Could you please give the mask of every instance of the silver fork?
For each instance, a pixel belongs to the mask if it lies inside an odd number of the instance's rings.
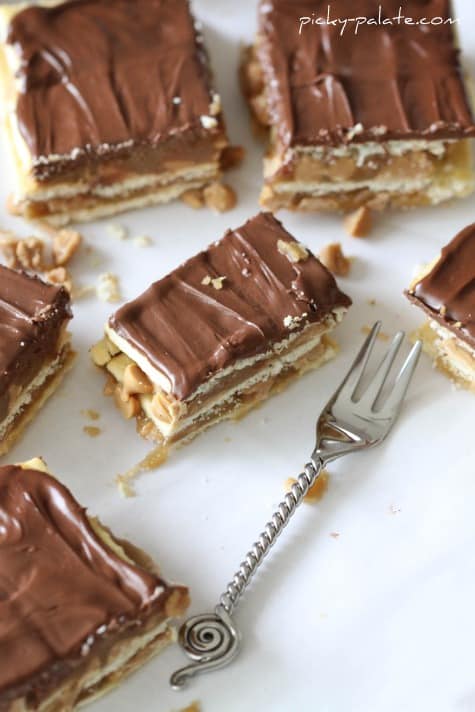
[[[194,616],[185,621],[179,632],[179,642],[184,651],[193,662],[177,671],[171,676],[170,683],[174,689],[180,689],[191,676],[225,666],[238,654],[241,638],[231,615],[262,562],[325,466],[331,461],[350,453],[376,446],[383,441],[396,421],[421,352],[421,342],[417,342],[411,350],[396,378],[393,387],[381,404],[382,391],[387,385],[389,374],[404,337],[404,332],[397,332],[370,383],[360,395],[361,383],[381,325],[378,321],[373,327],[345,378],[322,412],[317,422],[316,433],[316,444],[310,460],[248,553],[223,594],[213,613]]]

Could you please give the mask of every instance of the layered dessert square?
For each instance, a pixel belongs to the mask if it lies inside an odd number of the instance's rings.
[[[149,558],[141,551],[127,542],[117,539],[96,518],[91,518],[66,487],[48,473],[43,462],[37,459],[18,466],[10,465],[0,467],[0,514],[2,526],[0,541],[0,659],[0,709],[7,711],[36,710],[43,712],[68,712],[96,698],[118,683],[174,639],[173,619],[183,614],[188,604],[188,593],[185,588],[167,584],[158,574]]]
[[[26,426],[58,386],[66,370],[72,365],[73,357],[67,325],[71,317],[70,297],[65,288],[46,284],[37,277],[13,270],[0,265],[0,455],[4,455],[21,434]]]
[[[462,230],[442,251],[440,256],[423,271],[412,284],[407,295],[411,302],[422,309],[428,317],[426,322],[417,333],[417,337],[423,341],[424,348],[439,369],[446,373],[453,381],[459,385],[475,391],[475,223]]]
[[[223,156],[228,144],[219,95],[214,91],[206,50],[186,0],[44,0],[40,2],[0,6],[0,91],[6,122],[6,135],[14,159],[15,189],[11,204],[12,210],[30,219],[41,219],[55,225],[86,220],[155,203],[163,203],[219,181]]]
[[[295,240],[271,214],[259,214],[237,229],[228,231],[223,238],[186,262],[115,313],[106,325],[104,339],[92,349],[93,361],[108,373],[108,389],[127,418],[136,417],[140,434],[157,443],[157,452],[165,456],[169,448],[190,439],[213,424],[230,417],[237,418],[311,368],[317,368],[334,356],[336,347],[327,334],[341,321],[352,301],[339,289],[333,276],[305,247]]]
[[[375,209],[429,205],[468,194],[475,188],[469,138],[475,137],[475,122],[459,60],[453,12],[449,0],[437,0],[377,3],[372,0],[358,1],[355,19],[355,3],[351,0],[261,0],[259,8],[259,26],[254,46],[245,49],[241,74],[244,91],[258,125],[268,129],[269,138],[264,167],[264,185],[261,195],[261,206],[271,210],[349,211],[364,206]]]

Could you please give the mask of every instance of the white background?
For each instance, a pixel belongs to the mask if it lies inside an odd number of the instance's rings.
[[[205,712],[314,710],[320,712],[398,711],[465,712],[475,711],[475,560],[475,473],[473,453],[475,398],[466,392],[455,392],[448,380],[436,372],[424,356],[398,427],[386,444],[367,454],[351,456],[332,466],[329,492],[319,505],[303,505],[235,615],[244,639],[241,656],[228,668],[196,680],[184,693],[171,692],[167,676],[185,662],[178,647],[172,648],[94,706],[97,712],[179,709],[197,698]],[[72,330],[79,357],[75,369],[8,458],[14,462],[41,454],[80,500],[120,536],[129,538],[155,556],[165,576],[190,585],[194,612],[210,610],[244,554],[280,499],[285,478],[297,475],[312,450],[315,418],[342,376],[362,338],[361,327],[382,318],[386,332],[417,327],[423,316],[401,296],[418,266],[429,261],[457,231],[475,219],[475,199],[471,197],[454,205],[383,216],[370,237],[360,240],[345,236],[340,217],[280,214],[287,228],[316,252],[328,241],[341,241],[346,253],[356,258],[349,278],[339,281],[355,302],[337,337],[342,346],[340,356],[321,371],[313,372],[237,424],[219,425],[177,453],[162,468],[139,479],[137,498],[124,501],[119,495],[113,479],[145,455],[149,447],[102,395],[103,378],[89,363],[87,348],[101,336],[102,326],[113,307],[92,298],[77,302]],[[255,1],[197,0],[194,9],[203,22],[233,141],[246,146],[246,164],[228,178],[239,192],[239,207],[223,216],[193,211],[179,203],[129,214],[114,220],[129,227],[131,235],[150,234],[155,245],[144,249],[111,238],[103,221],[83,228],[86,238],[103,262],[94,268],[85,250],[73,267],[77,283],[91,284],[102,271],[119,274],[124,298],[130,299],[193,253],[258,211],[262,147],[253,139],[235,75],[240,43],[251,39],[255,26]],[[460,0],[456,5],[467,65],[475,71],[475,9],[471,0]],[[99,409],[103,434],[94,440],[83,434],[83,408]],[[27,235],[32,229],[4,215],[1,223]],[[10,186],[8,170],[2,170],[2,205]]]

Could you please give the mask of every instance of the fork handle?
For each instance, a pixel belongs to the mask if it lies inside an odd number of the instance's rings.
[[[182,688],[189,678],[202,672],[211,671],[228,664],[237,655],[240,645],[240,635],[231,616],[238,603],[266,556],[290,520],[295,511],[318,478],[324,465],[320,459],[313,463],[307,463],[303,471],[279,505],[271,518],[247,554],[221,596],[214,613],[200,615],[189,618],[182,626],[179,632],[179,642],[184,651],[194,662],[174,673],[169,681],[174,689]]]

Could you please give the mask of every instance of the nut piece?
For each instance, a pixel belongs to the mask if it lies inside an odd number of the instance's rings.
[[[303,499],[307,502],[313,503],[322,499],[328,488],[329,480],[329,474],[327,470],[323,469],[320,473],[314,485],[308,490],[307,494]],[[292,487],[298,481],[293,478],[288,478],[285,483],[285,491],[287,492],[291,491]]]
[[[151,404],[151,409],[154,415],[160,420],[168,424],[172,424],[176,420],[179,413],[179,405],[170,401],[163,392],[157,392],[153,397]]]
[[[153,393],[153,386],[151,382],[144,372],[135,364],[129,364],[125,369],[123,379],[123,390],[127,395],[134,394],[146,394]]]
[[[123,390],[120,384],[117,385],[114,391],[114,399],[118,408],[126,419],[130,419],[136,416],[140,413],[141,409],[139,401],[137,397],[132,395],[128,396],[126,400],[124,398]]]
[[[199,209],[203,207],[205,203],[202,189],[190,189],[183,193],[182,193],[180,197],[182,201],[189,206],[195,209]]]
[[[319,256],[320,260],[330,272],[337,276],[344,276],[348,275],[351,266],[351,262],[344,254],[340,243],[330,243],[321,250]]]
[[[68,264],[81,245],[82,237],[80,233],[74,230],[66,229],[62,229],[54,236],[52,249],[53,251],[53,256],[56,266],[63,266]]]
[[[71,277],[68,271],[63,267],[56,267],[44,273],[44,277],[46,281],[52,284],[59,286],[64,286],[67,291],[71,293],[73,288],[72,281]]]
[[[98,283],[96,288],[97,296],[103,301],[112,303],[120,301],[121,297],[119,286],[119,281],[117,276],[109,272],[108,273],[104,273],[99,276]]]
[[[279,252],[287,257],[291,262],[296,263],[304,260],[308,258],[309,253],[307,249],[301,244],[297,242],[287,242],[283,240],[279,239],[277,243],[277,247]]]
[[[345,218],[344,223],[344,227],[348,234],[354,237],[365,237],[370,233],[373,223],[371,210],[365,206],[362,206]]]
[[[102,432],[101,428],[100,428],[96,426],[91,426],[87,425],[89,426],[83,426],[83,432],[88,435],[88,436],[93,438],[98,437],[101,433]]]
[[[45,264],[44,259],[44,242],[38,238],[32,237],[17,242],[16,253],[19,264],[26,270],[41,271],[48,269],[48,265]]]
[[[221,276],[211,280],[212,287],[216,290],[221,290],[223,287],[223,283],[226,279],[226,277],[225,276]]]
[[[204,188],[203,194],[206,206],[218,212],[224,212],[235,207],[237,200],[234,190],[229,186],[225,184],[217,182],[214,182]]]
[[[105,336],[101,341],[91,347],[90,352],[91,357],[96,366],[103,367],[111,360],[111,358],[119,353],[119,349]]]

